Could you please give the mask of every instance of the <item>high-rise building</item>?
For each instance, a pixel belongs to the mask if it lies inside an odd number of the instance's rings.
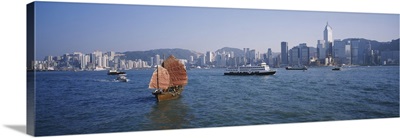
[[[353,65],[357,65],[359,64],[358,60],[359,62],[359,53],[358,55],[359,48],[360,40],[351,40],[351,64]]]
[[[195,62],[194,61],[194,57],[192,56],[190,56],[189,61],[191,63]]]
[[[299,61],[300,55],[300,49],[297,45],[296,47],[293,47],[290,51],[290,64],[293,65],[299,65],[300,63],[300,59]]]
[[[288,43],[286,42],[281,42],[281,61],[282,59],[281,63],[287,65],[288,63]]]
[[[309,50],[310,51],[306,43],[303,43],[299,45],[299,51],[300,49],[299,56],[300,64],[305,65],[309,65],[309,61],[310,57],[309,52],[310,54]]]
[[[325,64],[327,65],[331,65],[333,62],[333,43],[332,28],[329,26],[328,21],[326,25],[323,33],[324,37],[325,44],[326,50],[326,55],[325,59],[326,57]]]
[[[107,55],[105,53],[102,58],[102,67],[109,67],[108,63],[108,59],[109,60]]]
[[[319,60],[324,61],[326,57],[326,52],[325,41],[323,40],[318,40],[317,43],[317,47],[318,59],[321,59]]]
[[[273,66],[274,63],[273,62],[272,52],[271,48],[268,48],[267,53],[267,59],[268,63],[266,63],[270,66]]]
[[[333,46],[333,42],[332,29],[330,25],[329,27],[328,21],[327,23],[324,30],[324,37],[325,45],[329,50],[330,46]],[[332,57],[332,53],[331,52],[333,51],[330,51],[330,54],[328,51],[327,56],[331,55]]]
[[[248,63],[252,64],[256,62],[256,51],[257,50],[253,49],[249,51],[249,57],[248,57],[250,62]]]
[[[154,57],[150,57],[150,66],[152,66],[153,68],[154,64]]]
[[[206,58],[204,57],[206,57],[203,53],[199,58],[200,62],[200,66],[205,66],[206,64]]]
[[[113,51],[109,51],[108,53],[107,51],[107,55],[109,59],[109,60],[113,60],[115,55],[115,52]]]
[[[213,53],[209,51],[207,51],[206,54],[206,63],[209,64],[213,62]]]
[[[244,63],[247,64],[250,62],[250,48],[243,48],[244,54]]]
[[[155,55],[155,59],[154,64],[156,65],[160,65],[161,63],[160,59],[160,55],[156,54],[158,55]]]

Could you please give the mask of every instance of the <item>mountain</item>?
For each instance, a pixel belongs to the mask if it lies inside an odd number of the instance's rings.
[[[153,56],[154,58],[156,54],[160,55],[161,60],[162,59],[164,55],[166,59],[169,55],[174,55],[176,58],[181,59],[189,59],[190,57],[191,56],[196,57],[201,54],[197,52],[184,49],[174,48],[176,49],[159,49],[144,51],[130,51],[124,52],[121,54],[125,54],[125,59],[130,60],[141,59],[147,61],[149,61]]]
[[[236,48],[224,47],[215,51],[216,53],[219,52],[219,53],[226,52],[233,52],[235,57],[243,57],[244,55],[244,51],[240,49]]]

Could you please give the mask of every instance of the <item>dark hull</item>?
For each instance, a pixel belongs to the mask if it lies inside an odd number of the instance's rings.
[[[106,74],[110,75],[114,75],[125,74],[125,72],[110,72]]]
[[[166,92],[156,93],[152,93],[154,94],[157,101],[158,102],[162,101],[173,100],[179,98],[183,90],[183,87],[178,88],[175,92]]]
[[[340,71],[340,68],[334,68],[331,70],[336,71]]]
[[[232,72],[224,73],[224,75],[273,75],[277,72],[275,71],[270,71],[268,72],[261,72],[263,73],[257,72],[250,72],[252,73],[246,72]]]
[[[307,70],[307,68],[286,68],[286,70]]]

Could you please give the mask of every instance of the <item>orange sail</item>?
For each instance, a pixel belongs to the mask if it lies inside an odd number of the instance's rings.
[[[170,85],[173,86],[181,85],[185,85],[188,83],[188,79],[186,69],[184,65],[177,59],[173,56],[171,55],[170,57],[163,62],[163,66],[168,72],[170,76]]]
[[[151,79],[149,84],[149,88],[160,89],[167,89],[170,85],[170,76],[167,69],[164,68],[160,66],[158,66],[158,68],[154,71]],[[157,79],[158,77],[158,81]]]

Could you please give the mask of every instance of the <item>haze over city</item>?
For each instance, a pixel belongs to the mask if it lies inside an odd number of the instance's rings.
[[[274,52],[280,52],[280,42],[287,41],[290,48],[306,42],[308,46],[316,47],[317,41],[322,39],[324,27],[328,23],[333,29],[333,39],[362,38],[386,42],[399,38],[399,14],[378,14],[319,12],[268,10],[242,9],[216,8],[174,7],[162,6],[115,5],[103,4],[93,4],[56,3],[38,2],[36,14],[36,58],[40,59],[49,55],[60,55],[77,51],[85,53],[90,53],[96,50],[121,52],[130,51],[142,51],[163,48],[180,48],[192,50],[203,53],[216,50],[223,47],[232,47],[241,49],[246,47],[254,49],[265,54],[270,47]]]

